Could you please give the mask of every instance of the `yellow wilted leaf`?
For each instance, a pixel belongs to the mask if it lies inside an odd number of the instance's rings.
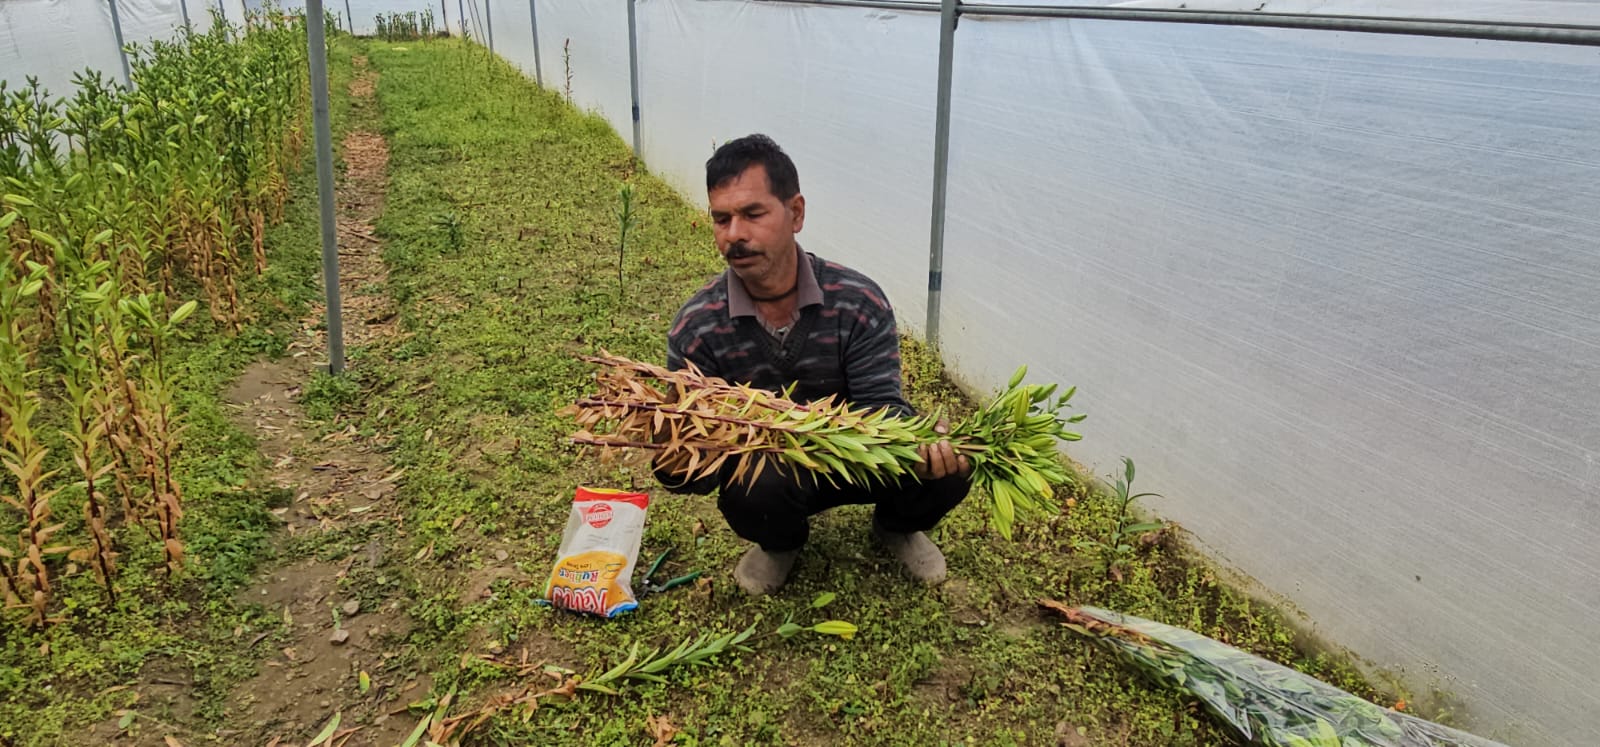
[[[837,620],[830,620],[815,625],[810,628],[814,632],[829,635],[834,635],[846,640],[852,639],[858,631],[858,627],[849,622]]]

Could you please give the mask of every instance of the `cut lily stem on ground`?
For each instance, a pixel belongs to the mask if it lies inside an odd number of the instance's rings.
[[[1143,675],[1198,699],[1215,718],[1232,730],[1243,743],[1265,747],[1505,747],[1500,744],[1380,706],[1306,675],[1188,630],[1092,607],[1072,607],[1048,599],[1038,604],[1066,618],[1062,625],[1116,652]]]
[[[580,690],[618,696],[620,687],[628,681],[667,683],[666,673],[683,666],[706,666],[713,658],[733,650],[749,652],[750,648],[743,644],[755,634],[756,626],[752,625],[743,630],[714,637],[710,633],[682,641],[677,647],[664,651],[656,648],[641,657],[639,644],[635,642],[624,660],[608,670],[586,677],[578,676],[570,670],[525,661],[517,665],[493,663],[511,669],[521,678],[541,673],[555,681],[553,686],[541,690],[536,683],[523,686],[520,690],[493,698],[479,708],[450,717],[443,716],[448,706],[448,699],[432,714],[424,718],[412,735],[416,739],[426,730],[433,744],[455,745],[496,715],[521,709],[524,722],[539,708],[539,700],[554,696],[573,699]]]
[[[803,404],[767,391],[703,375],[692,366],[680,372],[604,353],[583,359],[599,365],[597,395],[580,399],[566,410],[583,429],[573,435],[573,442],[610,449],[641,449],[655,452],[655,463],[675,477],[690,480],[716,475],[731,462],[734,480],[755,479],[767,469],[812,472],[829,481],[860,485],[914,479],[913,466],[921,462],[917,447],[947,438],[958,453],[971,459],[973,484],[991,497],[991,524],[1009,540],[1016,519],[1058,513],[1054,490],[1074,480],[1057,453],[1058,441],[1078,441],[1082,436],[1069,428],[1086,416],[1066,413],[1075,388],[1056,396],[1056,385],[1022,384],[1027,369],[1019,369],[999,396],[944,434],[935,431],[941,413],[905,418],[885,409],[859,408],[831,397]]]

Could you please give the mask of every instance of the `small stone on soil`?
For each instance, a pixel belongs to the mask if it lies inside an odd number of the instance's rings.
[[[342,610],[345,615],[356,615],[360,610],[360,600],[353,599],[343,603]]]
[[[334,645],[342,645],[348,641],[350,634],[347,630],[341,628],[333,631],[329,641]]]

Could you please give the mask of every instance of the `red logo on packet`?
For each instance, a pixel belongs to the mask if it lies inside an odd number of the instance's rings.
[[[607,503],[598,503],[584,509],[584,518],[587,524],[595,528],[600,528],[604,527],[611,522],[613,515],[613,510]]]

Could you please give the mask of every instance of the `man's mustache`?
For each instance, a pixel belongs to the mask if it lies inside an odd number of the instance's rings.
[[[741,241],[730,245],[727,251],[724,255],[725,260],[729,261],[743,259],[758,256],[759,253],[751,249],[746,243]]]

